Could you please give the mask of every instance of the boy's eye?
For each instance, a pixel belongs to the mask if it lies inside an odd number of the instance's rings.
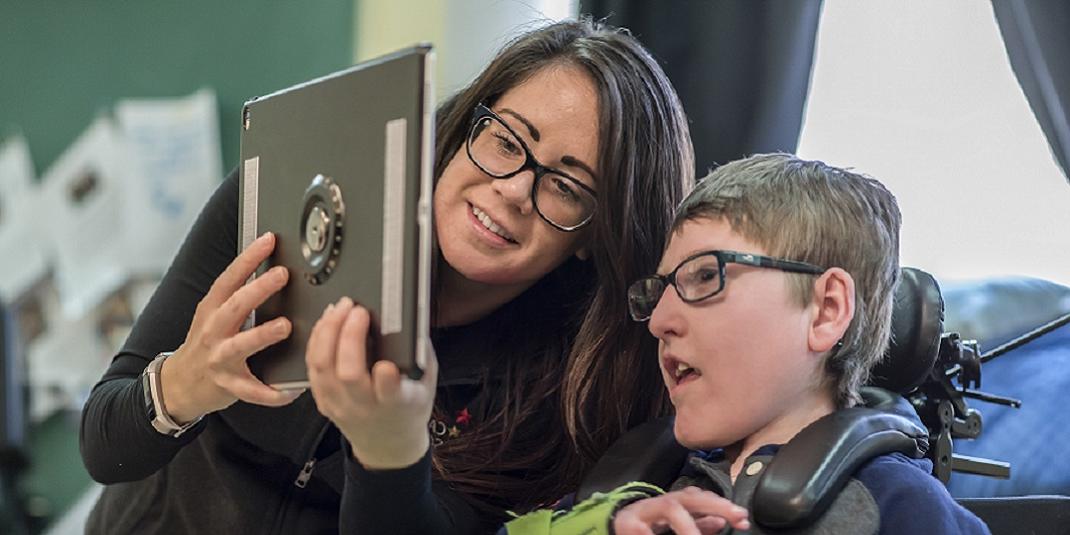
[[[705,262],[692,266],[686,266],[689,268],[681,271],[678,275],[679,283],[689,289],[699,289],[707,287],[712,284],[716,284],[719,276],[719,271],[715,262]]]
[[[698,279],[702,282],[706,282],[715,281],[718,276],[718,271],[713,268],[704,268],[697,273]]]
[[[717,280],[718,273],[716,269],[703,267],[696,270],[690,274],[690,280],[695,283],[702,284]]]

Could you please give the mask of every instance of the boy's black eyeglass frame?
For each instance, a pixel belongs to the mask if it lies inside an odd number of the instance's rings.
[[[553,221],[543,213],[538,204],[537,197],[538,187],[543,176],[550,173],[560,176],[589,194],[593,199],[597,200],[597,194],[595,190],[574,177],[558,169],[543,165],[536,159],[524,140],[501,116],[482,103],[478,103],[474,108],[470,127],[465,142],[466,153],[470,161],[486,174],[496,179],[505,179],[510,178],[530,168],[534,174],[531,193],[532,202],[537,212],[541,218],[553,227],[564,232],[574,232],[589,224],[594,217],[597,208],[592,208],[591,212],[582,222],[570,226],[562,225]],[[499,123],[517,140],[525,154],[525,162],[512,172],[501,174],[494,173],[485,168],[472,154],[471,146],[473,133],[483,117],[490,117]]]
[[[655,308],[667,286],[671,285],[684,303],[695,303],[712,297],[723,291],[726,283],[726,264],[733,263],[757,267],[775,269],[788,272],[819,275],[828,270],[809,263],[735,251],[711,250],[694,254],[683,260],[667,275],[653,275],[637,280],[630,285],[628,291],[629,311],[634,321],[644,321],[649,319],[653,311],[653,307],[648,311],[644,311],[644,303],[651,301],[644,298],[644,288],[657,288],[657,299],[653,301]],[[681,293],[676,283],[677,272],[685,265],[694,260],[706,256],[715,256],[718,262],[718,286],[714,291],[700,296],[688,298]]]

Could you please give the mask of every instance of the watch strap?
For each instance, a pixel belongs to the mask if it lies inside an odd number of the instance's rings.
[[[153,428],[162,434],[177,438],[198,423],[204,416],[199,417],[190,422],[181,425],[174,421],[167,411],[162,392],[161,370],[165,360],[172,355],[172,352],[163,352],[153,359],[145,369],[142,375],[142,383],[144,394],[146,411]]]

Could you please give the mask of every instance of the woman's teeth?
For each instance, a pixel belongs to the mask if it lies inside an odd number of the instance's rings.
[[[515,243],[515,239],[496,223],[485,213],[476,207],[472,205],[472,211],[475,216],[483,225],[486,228],[492,232],[509,241]]]

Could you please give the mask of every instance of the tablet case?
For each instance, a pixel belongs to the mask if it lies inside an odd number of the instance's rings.
[[[396,362],[407,376],[419,378],[429,351],[429,293],[432,248],[431,219],[433,101],[432,74],[433,54],[430,46],[417,46],[247,102],[242,113],[239,230],[241,250],[266,231],[276,233],[275,254],[257,271],[257,275],[278,264],[290,269],[289,284],[255,311],[246,326],[264,323],[283,314],[294,325],[289,338],[249,358],[250,369],[264,382],[280,389],[307,387],[305,348],[311,329],[327,305],[347,295],[370,310],[380,336],[374,336],[369,360],[384,358]]]

